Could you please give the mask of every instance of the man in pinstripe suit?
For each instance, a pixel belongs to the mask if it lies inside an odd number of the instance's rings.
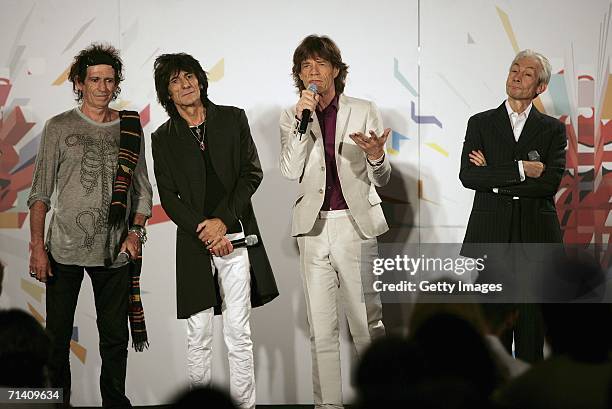
[[[470,256],[467,243],[562,243],[562,236],[555,208],[554,197],[565,169],[565,158],[566,136],[564,124],[556,119],[539,112],[533,104],[533,100],[547,88],[551,73],[551,67],[546,57],[529,49],[518,53],[511,64],[506,83],[507,100],[497,108],[476,114],[469,119],[461,160],[460,180],[465,187],[475,190],[473,205],[464,240],[462,255]],[[538,307],[530,304],[523,304],[519,306],[520,315],[514,334],[516,356],[531,362],[542,359],[543,333]],[[511,348],[512,336],[504,343]]]

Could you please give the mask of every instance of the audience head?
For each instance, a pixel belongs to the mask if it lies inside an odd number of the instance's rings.
[[[418,350],[414,343],[403,338],[390,336],[374,341],[362,357],[355,374],[354,381],[358,394],[358,399],[360,408],[381,407],[398,407],[407,402],[409,390],[408,386],[416,384],[422,379],[425,367],[422,354]]]
[[[46,367],[50,350],[50,341],[42,326],[30,315],[21,310],[15,309],[0,310],[0,385],[14,387],[46,387]]]
[[[603,301],[606,293],[606,275],[600,264],[592,255],[582,249],[570,248],[564,250],[563,254],[554,253],[543,274],[543,293],[545,301],[558,303],[565,302],[572,302],[595,303]]]
[[[471,324],[476,330],[482,334],[486,333],[486,325],[479,305],[474,298],[473,302],[459,303],[450,303],[430,302],[429,296],[420,293],[417,302],[414,306],[410,320],[409,327],[409,333],[411,334],[418,330],[419,327],[433,317],[440,314],[447,314],[456,316],[463,319]]]
[[[550,303],[541,305],[547,339],[554,355],[567,355],[576,360],[588,362],[602,362],[608,359],[612,346],[612,331],[610,323],[612,322],[612,305],[607,303],[573,303],[555,304]]]
[[[499,378],[496,367],[483,338],[482,334],[464,319],[452,314],[442,313],[431,317],[417,328],[413,335],[413,339],[424,355],[427,376],[434,381],[439,380],[467,382],[477,388],[483,396],[488,396],[497,385]]]
[[[223,409],[236,409],[236,407],[227,393],[213,387],[199,387],[183,392],[175,401],[171,408],[176,409],[206,408]]]
[[[514,324],[518,318],[518,309],[516,304],[506,303],[482,303],[480,307],[486,325],[487,333],[492,335],[501,336],[508,330],[513,327]]]

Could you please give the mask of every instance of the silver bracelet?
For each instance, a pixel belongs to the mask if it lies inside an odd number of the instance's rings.
[[[147,235],[145,227],[140,225],[133,225],[128,229],[128,234],[132,233],[136,234],[142,246],[146,243],[147,239]]]

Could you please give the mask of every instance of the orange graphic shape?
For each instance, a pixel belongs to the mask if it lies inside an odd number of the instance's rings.
[[[40,303],[42,303],[42,297],[45,292],[45,288],[37,284],[37,283],[24,278],[21,278],[21,289],[33,298]]]
[[[45,320],[43,316],[29,303],[27,303],[28,307],[29,310],[33,317],[42,325],[44,324]]]
[[[208,80],[214,82],[218,81],[222,79],[224,75],[224,58],[221,58],[208,72]]]
[[[515,53],[519,52],[518,44],[508,15],[500,8],[496,6],[496,9],[501,22],[510,42]]]
[[[0,228],[21,228],[28,214],[27,212],[0,212]]]
[[[87,350],[83,346],[71,339],[70,344],[70,349],[77,357],[84,365],[86,360]]]
[[[422,179],[419,179],[418,182],[418,195],[419,199],[436,205],[438,205],[440,204],[436,202],[425,197],[424,192],[424,183]]]
[[[58,86],[63,84],[68,78],[70,70],[70,67],[67,67],[64,72],[62,72],[52,84],[54,86]]]
[[[609,85],[612,84],[612,75],[611,73],[608,77],[608,85],[603,105],[602,114],[602,119],[612,119],[612,86]]]

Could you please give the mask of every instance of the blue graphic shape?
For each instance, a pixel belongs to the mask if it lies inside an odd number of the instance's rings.
[[[438,126],[438,127],[442,129],[443,127],[441,122],[434,116],[416,115],[415,109],[415,105],[414,101],[411,101],[411,117],[414,122],[421,124],[434,124]]]
[[[550,79],[548,87],[548,91],[552,100],[555,113],[558,115],[570,114],[570,108],[569,99],[567,94],[565,80],[563,74],[553,74]]]
[[[399,152],[400,148],[400,141],[405,140],[409,140],[410,138],[397,132],[393,130],[392,131],[392,149]]]
[[[32,163],[35,159],[37,154],[41,138],[41,133],[39,133],[23,147],[19,150],[19,161],[11,171],[13,173],[18,171]]]
[[[394,77],[411,93],[414,97],[418,97],[418,92],[412,86],[399,70],[399,63],[397,59],[398,58],[394,58]]]

